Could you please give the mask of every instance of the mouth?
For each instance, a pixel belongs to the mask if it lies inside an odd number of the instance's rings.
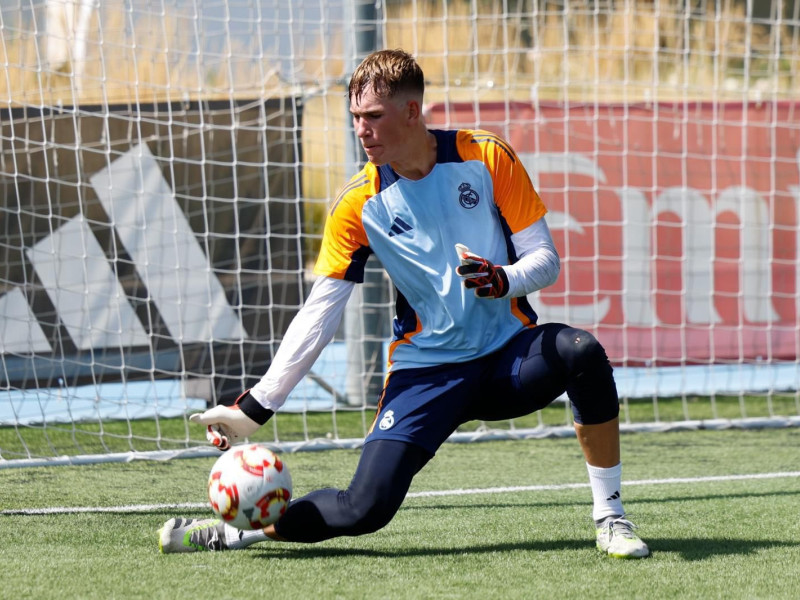
[[[382,154],[380,150],[381,146],[377,145],[371,146],[363,146],[364,152],[368,160],[374,164],[380,164],[382,161],[381,156]]]

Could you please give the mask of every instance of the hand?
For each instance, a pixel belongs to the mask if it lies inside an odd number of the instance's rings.
[[[488,260],[473,253],[463,245],[457,243],[456,247],[461,263],[456,269],[456,274],[464,278],[464,286],[468,289],[474,289],[476,296],[487,298],[501,298],[508,292],[509,286],[507,275],[502,267],[496,266]]]
[[[249,437],[259,429],[274,413],[270,410],[264,408],[250,395],[249,390],[240,395],[232,406],[218,405],[201,413],[191,414],[190,420],[201,425],[205,425],[207,429],[206,436],[210,443],[222,451],[226,450],[243,438]]]

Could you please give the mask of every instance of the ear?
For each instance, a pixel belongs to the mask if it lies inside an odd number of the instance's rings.
[[[409,122],[415,123],[420,120],[422,115],[422,111],[421,106],[419,101],[414,99],[409,99],[406,104],[406,108]]]

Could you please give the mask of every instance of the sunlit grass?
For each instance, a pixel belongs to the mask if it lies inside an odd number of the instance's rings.
[[[764,431],[703,431],[623,436],[623,495],[626,507],[653,554],[643,561],[619,561],[601,555],[594,547],[591,501],[584,460],[574,438],[446,445],[416,477],[409,497],[390,524],[376,533],[313,544],[260,543],[238,552],[160,555],[156,530],[170,517],[207,518],[206,481],[215,458],[0,470],[1,510],[76,507],[90,511],[56,514],[1,514],[6,535],[0,548],[5,598],[105,599],[109,598],[194,599],[213,593],[222,598],[317,598],[468,599],[591,598],[786,599],[797,597],[794,573],[800,557],[797,500],[798,429]],[[346,487],[358,461],[357,449],[286,455],[297,496],[324,487]]]

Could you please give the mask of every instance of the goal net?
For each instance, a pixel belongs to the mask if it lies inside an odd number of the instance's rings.
[[[362,0],[125,0],[0,0],[0,466],[54,464],[208,453],[203,429],[189,424],[188,414],[231,400],[263,375],[313,280],[311,272],[329,202],[360,163],[346,108],[346,81],[361,57],[377,47],[402,47],[417,56],[428,78],[426,116],[431,127],[483,128],[499,133],[513,144],[550,211],[547,218],[563,261],[559,283],[530,298],[542,321],[565,321],[597,333],[615,366],[624,429],[659,430],[682,427],[783,426],[800,424],[798,313],[800,308],[800,2],[705,1],[391,0],[381,3]],[[281,410],[255,438],[286,450],[357,446],[371,423],[384,369],[395,292],[377,264],[370,264],[335,338]],[[532,417],[501,423],[470,423],[453,440],[565,435],[572,431],[568,400],[564,397]]]

